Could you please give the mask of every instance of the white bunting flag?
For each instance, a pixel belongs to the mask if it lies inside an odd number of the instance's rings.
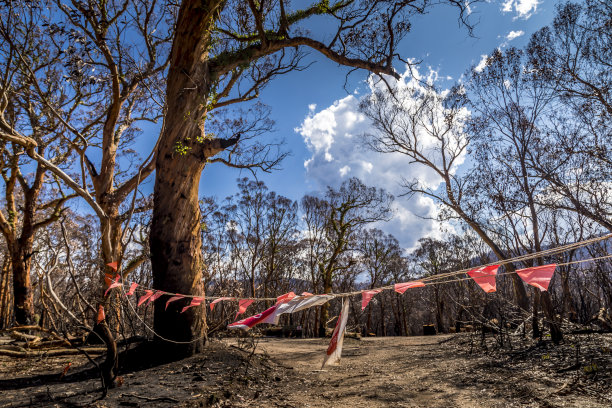
[[[308,295],[306,296],[298,296],[285,303],[277,304],[276,308],[273,313],[268,316],[262,323],[267,323],[277,325],[281,314],[294,313],[305,309],[324,304],[335,297],[332,295],[315,295],[317,296]]]
[[[349,299],[343,299],[343,302],[340,315],[337,320],[335,328],[321,368],[325,367],[327,365],[338,363],[340,360],[342,350],[344,334],[348,317],[349,309]]]

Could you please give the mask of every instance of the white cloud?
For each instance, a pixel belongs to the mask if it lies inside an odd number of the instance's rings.
[[[488,57],[485,53],[484,55],[481,55],[481,59],[479,63],[474,67],[474,71],[479,73],[483,71],[486,66],[487,61]]]
[[[520,30],[516,31],[512,30],[514,31],[510,31],[506,37],[507,42],[508,41],[511,41],[523,35],[524,35],[524,31]]]
[[[409,164],[407,157],[399,153],[390,153],[384,154],[372,152],[363,145],[361,136],[369,130],[371,125],[368,120],[359,110],[359,102],[368,96],[350,95],[336,101],[332,105],[318,111],[311,110],[300,126],[295,129],[303,138],[312,156],[304,164],[311,187],[322,191],[328,185],[336,187],[349,177],[357,177],[369,186],[382,187],[397,197],[393,205],[395,213],[393,220],[375,226],[396,236],[404,249],[412,249],[420,238],[427,236],[439,237],[440,227],[435,221],[423,218],[434,218],[438,210],[434,202],[430,199],[419,196],[408,198],[398,196],[404,192],[401,186],[402,178],[410,179],[416,178],[425,186],[436,189],[441,183],[439,176],[430,169],[416,164]],[[388,79],[397,86],[421,86],[407,71],[398,82]],[[422,143],[425,149],[432,147],[434,142],[428,141],[424,135]],[[385,85],[370,83],[370,91]]]
[[[514,11],[516,14],[515,19],[520,18],[526,19],[530,18],[533,14],[537,12],[537,6],[541,3],[537,0],[506,0],[502,5],[502,11],[506,13]]]

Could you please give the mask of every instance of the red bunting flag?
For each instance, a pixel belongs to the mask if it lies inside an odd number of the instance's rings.
[[[556,268],[556,263],[547,265],[536,267],[522,269],[515,272],[521,277],[524,282],[541,290],[542,291],[547,291],[551,280],[553,275]]]
[[[174,296],[173,296],[167,300],[165,308],[167,311],[168,306],[170,303],[183,298],[186,296],[180,295],[176,295]]]
[[[491,293],[496,291],[496,276],[499,265],[493,265],[491,266],[487,266],[474,269],[466,273],[487,293]]]
[[[364,310],[372,298],[374,296],[382,291],[382,289],[374,289],[370,290],[362,291],[362,299],[361,310]]]
[[[148,299],[148,303],[152,303],[159,298],[165,294],[166,294],[165,292],[161,291],[155,291],[155,293]]]
[[[145,295],[141,296],[137,304],[137,306],[140,306],[154,294],[152,290],[145,290]]]
[[[276,305],[283,303],[285,303],[296,297],[296,294],[294,292],[290,292],[277,297],[277,300]]]
[[[104,308],[102,304],[100,304],[98,310],[97,319],[97,323],[99,324],[103,321],[105,320],[105,313]]]
[[[105,273],[104,279],[105,283],[106,286],[112,285],[111,284],[114,278],[114,275],[111,273]]]
[[[253,299],[242,299],[240,300],[239,301],[239,306],[237,314],[236,313],[236,318],[241,314],[243,314],[247,309],[254,301]]]
[[[277,307],[278,306],[274,305],[263,312],[247,318],[238,321],[231,324],[226,327],[229,329],[241,329],[246,331],[250,329],[256,325],[262,323],[266,323],[269,317],[274,316],[274,313]]]
[[[204,298],[200,297],[194,297],[193,299],[192,297],[191,303],[187,306],[183,307],[183,308],[180,313],[184,313],[187,310],[192,307],[198,306],[203,302]]]
[[[422,282],[418,281],[414,281],[412,282],[398,283],[394,285],[394,290],[399,293],[402,294],[409,288],[423,287],[426,285]]]
[[[67,362],[69,363],[64,367],[62,374],[60,375],[60,379],[64,377],[67,373],[71,366],[71,362]]]
[[[116,287],[122,286],[123,285],[119,282],[120,276],[118,273],[115,278],[104,293],[104,296],[105,298],[110,290]]]
[[[129,296],[134,294],[135,290],[139,285],[137,283],[133,282],[132,282],[130,286],[129,290],[126,294],[126,296]]]
[[[340,361],[341,354],[343,343],[344,334],[348,317],[350,303],[347,299],[343,299],[342,307],[340,315],[337,320],[335,328],[321,368],[328,364],[334,364]]]
[[[253,316],[228,325],[228,329],[237,329],[248,330],[254,326],[262,323],[277,324],[281,314],[292,313],[311,307],[323,304],[334,298],[334,295],[320,295],[314,296],[310,296],[297,296],[290,301],[272,307],[259,314]]]
[[[213,311],[215,304],[216,304],[224,300],[229,300],[233,298],[227,297],[222,297],[217,299],[216,299],[211,302],[210,305],[210,310]]]
[[[118,263],[116,262],[112,262],[105,265],[107,265],[108,266],[116,272],[118,268]]]

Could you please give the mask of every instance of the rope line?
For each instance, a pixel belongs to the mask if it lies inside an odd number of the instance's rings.
[[[612,233],[606,235],[585,240],[529,254],[527,254],[503,260],[469,268],[446,273],[439,274],[415,280],[415,281],[424,283],[428,286],[436,284],[454,282],[473,279],[471,278],[465,278],[453,280],[442,280],[442,279],[463,274],[472,270],[497,265],[502,266],[508,264],[537,258],[548,255],[554,255],[587,246],[593,243],[605,240],[612,238]],[[168,296],[180,296],[187,298],[205,297],[206,300],[215,300],[223,298],[229,300],[277,301],[277,297],[248,297],[226,296],[209,296],[187,295],[178,293],[164,292]],[[557,266],[562,266],[604,259],[612,257],[612,255],[608,255],[600,257],[557,264]],[[333,294],[336,297],[347,297],[363,293],[362,290],[357,291]],[[140,285],[134,290],[142,293],[148,290],[153,291],[158,291],[151,288],[145,288]],[[383,290],[394,289],[395,284],[374,288]],[[498,276],[516,273],[516,271],[497,274]],[[123,292],[125,282],[121,286]]]
[[[207,336],[205,335],[198,338],[187,341],[178,341],[169,339],[164,337],[157,333],[154,329],[150,327],[138,313],[127,296],[126,295],[128,305],[134,314],[147,330],[148,330],[155,336],[166,342],[178,344],[189,344],[197,342],[202,340]],[[121,292],[123,295],[123,286]]]
[[[179,341],[166,338],[162,336],[146,323],[144,319],[139,314],[133,305],[128,296],[126,296],[126,300],[132,312],[143,325],[148,330],[155,336],[166,342],[177,344],[191,344],[203,340],[206,336],[206,335],[187,341]],[[557,264],[557,266],[563,266],[612,258],[612,254],[607,254],[609,255],[594,258]],[[466,278],[454,279],[428,283],[426,286],[430,286],[465,281],[472,280],[471,276]],[[338,298],[343,298],[361,294],[363,291],[356,291],[347,293],[331,294]],[[227,300],[247,299],[260,300],[276,300],[276,298],[227,298]],[[493,276],[516,274],[516,270],[511,272],[504,272]],[[390,289],[394,289],[395,284],[379,288],[383,290]],[[217,299],[221,297],[211,297],[207,299]],[[124,294],[123,286],[121,286],[121,293]]]

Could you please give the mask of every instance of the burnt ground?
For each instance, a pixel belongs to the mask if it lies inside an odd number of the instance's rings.
[[[122,373],[119,387],[109,390],[107,397],[101,401],[100,383],[87,360],[83,356],[13,358],[0,356],[0,407],[213,407],[370,407],[374,406],[423,407],[612,407],[612,334],[570,335],[561,345],[511,338],[512,348],[496,346],[496,338],[490,338],[482,345],[479,336],[465,333],[458,335],[346,339],[341,364],[320,370],[327,343],[326,339],[279,339],[261,338],[250,341],[212,341],[205,353],[180,361]],[[68,361],[72,364],[66,376],[59,378]]]

